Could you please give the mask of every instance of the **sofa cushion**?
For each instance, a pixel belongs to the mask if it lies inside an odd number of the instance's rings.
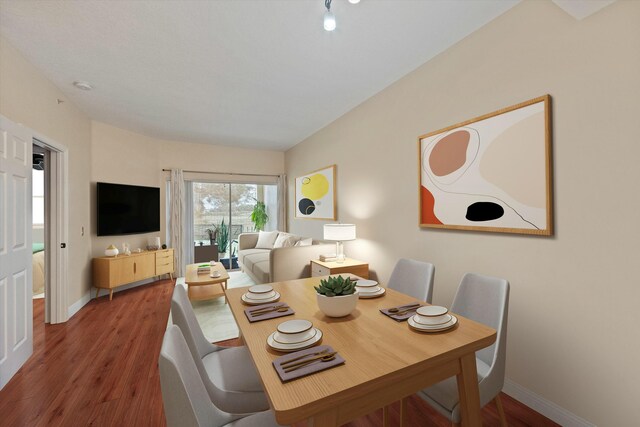
[[[313,241],[313,239],[311,238],[301,238],[296,242],[294,246],[311,246]]]
[[[239,261],[245,271],[248,271],[252,273],[260,283],[269,283],[269,258],[271,250],[267,249],[246,249],[239,252]]]
[[[270,232],[260,231],[259,234],[258,240],[255,247],[257,249],[272,249],[276,240],[278,236],[279,231],[274,231]]]
[[[289,247],[295,246],[294,245],[299,239],[299,237],[293,235],[288,233],[282,232],[280,232],[273,246],[273,248]]]

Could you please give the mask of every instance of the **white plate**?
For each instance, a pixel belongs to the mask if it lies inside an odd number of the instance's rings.
[[[271,334],[267,339],[267,345],[273,349],[282,352],[290,352],[300,350],[311,347],[317,344],[322,338],[322,331],[316,328],[313,328],[317,331],[313,338],[307,341],[301,343],[291,344],[281,344],[274,340],[274,335],[277,331]]]
[[[277,325],[277,331],[283,334],[298,334],[310,330],[313,326],[312,322],[308,320],[300,319],[296,319],[292,320],[288,320]]]
[[[378,282],[373,280],[363,279],[358,279],[356,282],[356,286],[359,287],[372,287],[378,285]]]
[[[380,291],[381,287],[377,286],[369,288],[362,288],[356,287],[356,289],[359,293],[360,294],[372,294],[376,293]]]
[[[371,293],[359,293],[359,298],[361,299],[376,298],[383,295],[386,291],[386,289],[384,288],[379,288],[381,289],[377,292]]]
[[[420,325],[438,327],[440,327],[445,324],[449,322],[454,318],[451,314],[447,314],[443,316],[443,320],[433,323],[434,322],[430,323],[425,322],[420,319],[419,320],[419,316],[415,315],[412,317],[415,323],[417,323]]]
[[[262,294],[269,293],[273,291],[273,287],[270,285],[263,284],[265,285],[255,285],[250,287],[248,291],[251,293],[258,294]]]
[[[414,317],[409,318],[408,321],[409,326],[416,330],[423,332],[438,332],[450,329],[452,327],[456,324],[458,320],[455,316],[451,315],[452,319],[448,322],[444,324],[440,325],[432,325],[434,326],[423,325],[415,322]]]
[[[248,300],[266,300],[272,298],[275,294],[275,290],[274,292],[273,290],[268,293],[264,294],[256,294],[249,292],[245,294]]]
[[[274,341],[279,344],[291,345],[292,344],[299,344],[306,343],[317,335],[319,329],[313,328],[311,330],[302,334],[303,339],[295,341],[287,341],[287,334],[282,334],[277,331],[272,335]]]
[[[272,298],[259,300],[248,299],[245,294],[242,295],[241,300],[245,303],[249,305],[259,305],[277,301],[280,297],[280,294],[276,291],[275,294]]]
[[[210,274],[211,279],[212,278],[219,278],[223,275],[219,272],[214,272],[216,273]]]
[[[431,305],[429,306],[423,306],[418,309],[416,313],[422,316],[429,317],[434,317],[441,316],[448,313],[448,309],[446,307]]]

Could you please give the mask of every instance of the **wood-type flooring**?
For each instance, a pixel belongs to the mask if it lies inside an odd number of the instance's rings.
[[[44,300],[34,300],[34,354],[0,393],[0,426],[165,426],[157,362],[163,334],[167,324],[173,283],[167,279],[114,294],[112,302],[105,296],[91,301],[66,323],[58,325],[44,325]],[[524,405],[502,393],[503,403],[509,426],[558,426],[553,422]],[[408,427],[451,426],[448,421],[433,410],[417,396],[412,396],[409,402]],[[382,411],[378,410],[346,425],[350,427],[382,426]],[[482,409],[483,426],[499,426],[497,410],[493,402]],[[395,404],[391,410],[392,422],[397,425],[399,418],[399,405]],[[238,340],[228,340],[225,345],[239,345]],[[306,423],[297,423],[295,427],[302,427]]]

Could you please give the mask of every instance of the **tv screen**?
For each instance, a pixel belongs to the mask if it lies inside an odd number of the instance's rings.
[[[147,187],[97,182],[97,212],[98,236],[121,235],[160,231],[160,189],[155,187]]]

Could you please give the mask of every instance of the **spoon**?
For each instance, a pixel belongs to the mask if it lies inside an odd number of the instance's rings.
[[[401,311],[407,310],[407,309],[415,307],[419,307],[421,305],[418,303],[413,303],[415,304],[405,305],[407,306],[397,307],[391,308],[387,310],[389,313],[396,314]]]
[[[321,355],[324,355],[328,353],[328,349],[327,349],[322,350],[322,351],[303,355],[289,360],[285,362],[281,363],[281,367],[285,368],[289,366],[286,365],[292,364],[294,362],[302,360],[300,359],[305,359],[309,357]]]
[[[258,308],[253,310],[250,310],[250,313],[256,313],[279,308],[287,306],[284,304],[280,304],[278,305],[277,305],[269,307]]]
[[[323,356],[314,359],[301,362],[298,364],[287,367],[284,371],[286,373],[305,367],[318,361],[323,362],[328,362],[334,360],[336,357],[335,353],[330,353]]]
[[[289,307],[281,307],[272,309],[269,310],[263,311],[256,313],[252,313],[252,316],[260,316],[266,314],[268,314],[274,312],[285,312],[289,310]]]

